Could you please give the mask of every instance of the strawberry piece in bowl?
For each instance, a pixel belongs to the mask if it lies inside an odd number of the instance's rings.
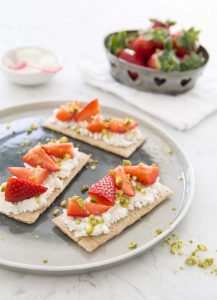
[[[137,55],[137,54],[134,50],[130,49],[124,49],[122,50],[116,55],[120,58],[130,63],[141,66],[145,66],[145,62],[143,58],[142,57],[142,56]]]
[[[89,121],[90,121],[92,117],[100,113],[101,111],[98,99],[95,99],[91,101],[86,105],[76,114],[75,119],[76,122]]]
[[[38,196],[46,192],[48,188],[40,185],[37,185],[27,180],[19,178],[10,177],[7,181],[5,192],[5,200],[9,202],[17,202],[32,198],[33,197]]]
[[[60,169],[55,161],[38,145],[39,146],[36,146],[27,152],[23,157],[23,161],[33,167],[41,166],[41,167],[46,169],[51,172],[55,172],[60,170]]]
[[[51,155],[61,159],[65,157],[66,154],[70,156],[72,158],[74,157],[73,146],[71,143],[59,143],[61,144],[55,143],[50,143],[52,144],[41,145],[42,149],[49,155]]]
[[[110,175],[108,175],[104,177],[91,186],[88,191],[88,196],[94,199],[98,203],[106,205],[114,205],[116,197],[116,189],[115,182],[114,178]]]
[[[13,175],[19,178],[25,179],[34,183],[38,185],[41,185],[47,177],[48,175],[49,174],[47,169],[42,168],[39,166],[35,168],[13,167],[8,167],[8,171]]]
[[[143,164],[141,164],[137,166],[125,166],[124,169],[125,173],[130,175],[131,176],[136,176],[138,181],[145,185],[150,185],[154,183],[159,175],[159,169],[158,167],[154,165],[150,166]]]

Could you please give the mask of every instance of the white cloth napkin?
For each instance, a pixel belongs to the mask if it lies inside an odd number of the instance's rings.
[[[205,69],[204,73],[198,81],[194,89],[184,94],[175,96],[156,94],[138,91],[121,84],[116,81],[111,77],[108,64],[105,62],[101,63],[97,63],[86,61],[82,61],[79,66],[85,82],[90,85],[118,96],[125,101],[177,129],[181,131],[188,130],[190,129],[212,113],[217,110],[217,83],[214,76],[215,68],[211,71],[210,66]]]

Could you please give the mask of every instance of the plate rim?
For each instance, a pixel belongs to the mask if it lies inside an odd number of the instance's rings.
[[[91,271],[101,270],[110,267],[126,262],[143,254],[157,244],[178,226],[178,225],[185,217],[192,203],[195,187],[195,176],[194,169],[190,160],[183,147],[176,142],[174,138],[158,125],[155,124],[154,121],[146,120],[133,114],[135,113],[128,113],[127,111],[118,109],[112,106],[104,105],[103,103],[102,108],[109,110],[115,110],[117,113],[122,114],[126,111],[126,114],[135,118],[139,122],[146,124],[157,132],[178,148],[186,163],[188,168],[190,186],[190,190],[188,194],[186,203],[180,214],[176,217],[174,221],[162,234],[157,236],[147,243],[132,251],[115,257],[83,265],[67,266],[48,266],[20,263],[6,260],[0,258],[0,266],[8,269],[12,269],[15,271],[22,271],[30,273],[34,273],[54,275],[64,274],[66,275],[84,273]],[[14,108],[18,114],[23,110],[38,108],[36,109],[50,108],[54,108],[59,105],[71,100],[64,99],[66,100],[55,100],[34,102],[16,105],[0,109],[0,116],[7,117],[7,114]]]

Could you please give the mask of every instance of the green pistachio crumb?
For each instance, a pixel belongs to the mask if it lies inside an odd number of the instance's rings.
[[[185,263],[187,265],[192,266],[196,264],[197,262],[194,256],[188,256],[190,257],[186,258]]]
[[[129,250],[130,249],[134,249],[137,248],[137,242],[135,241],[131,241],[128,245]]]
[[[63,159],[66,160],[71,159],[71,155],[67,153],[65,155],[64,153]]]
[[[179,267],[180,270],[184,270],[184,267],[182,266]]]
[[[31,127],[32,130],[37,130],[38,128],[39,127],[35,124],[32,124]]]
[[[172,208],[172,211],[176,211],[176,208]]]
[[[67,204],[67,200],[63,200],[60,202],[60,206],[63,208],[66,208]]]
[[[203,260],[201,258],[198,262],[198,267],[202,268],[206,268],[212,265],[214,261],[214,259],[212,258],[207,258]]]
[[[97,224],[103,224],[104,223],[104,219],[98,219],[97,222]]]
[[[124,195],[124,192],[121,190],[117,190],[117,197],[120,197]]]
[[[178,252],[178,256],[179,254],[180,256],[183,255],[183,251],[179,250]]]
[[[129,199],[123,196],[118,196],[117,200],[118,200],[121,206],[127,208],[128,207],[130,203]]]
[[[82,221],[78,218],[76,218],[75,223],[77,225],[79,225],[81,222]]]
[[[163,232],[162,228],[159,228],[155,230],[157,234],[158,235],[159,235]]]
[[[123,160],[123,166],[131,166],[132,164],[130,160]]]
[[[84,193],[88,191],[89,190],[89,186],[87,184],[83,184],[85,185],[82,185],[80,189],[82,193]]]
[[[134,176],[132,177],[133,181],[137,181],[137,176]]]
[[[109,171],[109,175],[114,176],[115,174],[115,170],[114,169],[110,169]]]
[[[95,198],[91,198],[90,201],[92,203],[96,203],[96,199]]]
[[[80,197],[77,195],[72,196],[74,197],[69,198],[69,200],[75,201],[79,199]]]
[[[46,138],[46,142],[50,142],[51,139],[50,138]]]
[[[124,119],[124,125],[128,125],[127,126],[131,124],[132,123],[132,119],[128,117]]]
[[[43,259],[43,263],[46,264],[48,263],[48,259]]]
[[[56,209],[52,211],[52,214],[55,216],[57,216],[59,213],[60,212],[59,209]]]
[[[208,250],[206,246],[203,244],[198,244],[197,246],[198,250],[203,251],[207,251]]]
[[[88,236],[92,234],[94,230],[94,226],[90,225],[89,225],[86,230],[86,233]]]
[[[60,138],[59,141],[61,143],[67,143],[69,141],[67,137],[64,136]]]
[[[6,183],[5,183],[0,186],[1,190],[1,192],[5,192],[6,187]]]
[[[140,192],[143,194],[147,193],[146,192],[145,188],[142,188]]]
[[[168,146],[166,149],[166,151],[169,155],[173,155],[173,151],[171,147]]]
[[[50,142],[53,143],[57,143],[57,140],[55,139],[51,139]]]
[[[121,184],[122,180],[120,176],[117,176],[115,180],[117,186],[119,186]]]
[[[97,170],[96,169],[96,165],[92,165],[91,167],[90,165],[90,169],[93,171]]]

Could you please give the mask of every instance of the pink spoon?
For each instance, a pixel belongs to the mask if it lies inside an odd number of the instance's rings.
[[[24,61],[22,62],[21,62],[17,64],[8,66],[10,69],[15,70],[20,70],[24,69],[28,67],[32,67],[40,70],[43,72],[48,73],[56,73],[60,71],[63,67],[61,66],[57,67],[53,67],[45,66],[43,67],[36,64],[30,63]]]

